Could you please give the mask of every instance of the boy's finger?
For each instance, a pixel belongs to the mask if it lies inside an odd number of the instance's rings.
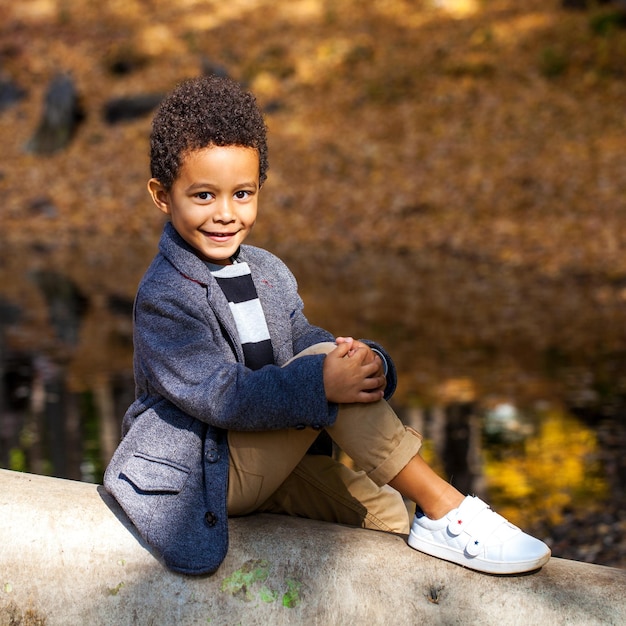
[[[377,389],[384,389],[386,381],[385,381],[384,377],[376,376],[366,378],[363,382],[363,389],[369,391]]]
[[[336,337],[335,342],[338,344],[346,343],[350,343],[350,344],[354,342],[354,339],[351,337],[347,337],[339,336],[341,337]]]
[[[370,403],[377,402],[382,399],[383,399],[384,395],[382,391],[363,391],[359,393],[359,397],[358,402],[365,403]]]
[[[347,343],[339,343],[335,349],[328,353],[328,356],[332,356],[336,358],[342,358],[347,355],[351,348],[351,344]]]

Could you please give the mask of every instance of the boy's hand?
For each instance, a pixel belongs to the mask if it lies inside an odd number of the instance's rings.
[[[369,352],[371,360],[375,360],[380,365],[380,369],[375,374],[375,376],[381,376],[385,379],[381,389],[383,392],[386,386],[386,378],[382,360],[379,355],[375,352],[366,344],[351,337],[337,337],[336,340],[337,345],[345,343],[351,344],[351,348],[348,353],[348,356],[352,356],[356,350],[361,348]]]
[[[383,398],[386,379],[383,373],[381,359],[370,348],[361,342],[349,341],[338,341],[338,347],[327,355],[324,362],[323,373],[326,396],[329,401],[339,403],[353,403],[357,402],[366,403],[375,402]]]

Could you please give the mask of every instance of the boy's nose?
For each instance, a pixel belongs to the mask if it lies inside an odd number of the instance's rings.
[[[215,213],[214,218],[219,221],[231,221],[234,217],[234,212],[229,199],[225,199],[217,204]]]

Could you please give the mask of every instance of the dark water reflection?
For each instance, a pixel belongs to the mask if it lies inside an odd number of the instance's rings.
[[[382,262],[365,254],[292,250],[277,250],[289,262],[300,282],[310,319],[336,333],[377,338],[394,353],[402,375],[395,406],[404,421],[417,427],[429,438],[423,454],[462,490],[487,497],[505,516],[551,542],[556,556],[626,567],[625,460],[626,432],[619,388],[599,397],[597,380],[613,380],[605,374],[619,369],[621,359],[584,362],[559,337],[558,320],[544,326],[550,341],[530,341],[532,331],[516,330],[504,312],[494,313],[486,304],[493,293],[472,294],[472,308],[467,308],[468,294],[456,283],[462,261],[447,259],[443,267],[436,258],[418,259],[402,251]],[[71,254],[3,246],[0,295],[0,361],[3,373],[0,428],[0,467],[98,483],[119,438],[120,420],[133,395],[131,309],[135,286],[153,254],[156,234],[141,242],[111,241],[111,257],[82,247]],[[519,295],[519,307],[537,307],[537,317],[544,315],[540,295]],[[567,290],[567,285],[551,285],[552,291]],[[577,303],[570,293],[566,308]]]

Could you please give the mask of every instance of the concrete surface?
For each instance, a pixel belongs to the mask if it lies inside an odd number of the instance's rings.
[[[143,544],[114,501],[97,485],[0,470],[0,626],[57,625],[254,625],[307,624],[333,625],[506,624],[626,624],[626,571],[554,558],[540,571],[522,576],[498,577],[477,573],[418,553],[406,546],[405,537],[282,516],[263,515],[231,520],[230,552],[214,576],[188,577],[168,572]]]

